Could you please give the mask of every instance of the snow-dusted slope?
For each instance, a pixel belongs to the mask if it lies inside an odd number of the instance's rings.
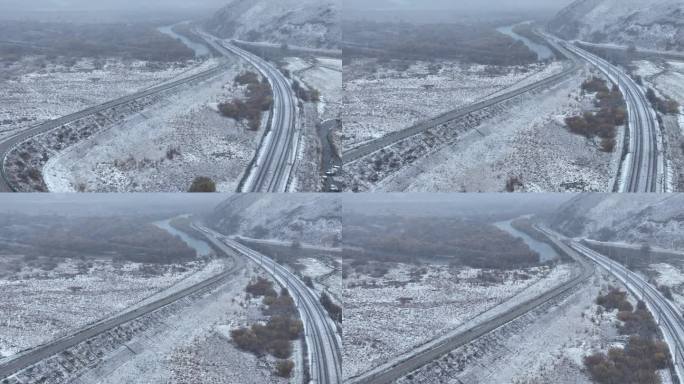
[[[666,248],[684,249],[684,195],[680,194],[669,195],[657,194],[588,194],[578,196],[564,205],[550,220],[553,227],[568,235],[587,237],[598,240],[615,241],[621,241],[631,243],[638,243],[647,242],[655,246]]]
[[[577,39],[599,43],[616,43],[626,45],[633,43],[638,47],[650,49],[665,50],[684,50],[684,1],[680,0],[577,0],[560,12],[549,24],[549,29],[560,36],[567,39]]]
[[[286,43],[293,46],[303,46],[313,48],[338,48],[341,38],[341,31],[339,19],[340,0],[231,0],[227,5],[218,11],[206,24],[208,30],[220,37],[259,42]]]
[[[288,241],[298,241],[302,243],[329,247],[338,245],[341,234],[341,208],[340,199],[333,195],[309,194],[247,194],[235,195],[217,207],[212,215],[208,219],[209,224],[219,232],[229,235],[240,235],[255,238]]]

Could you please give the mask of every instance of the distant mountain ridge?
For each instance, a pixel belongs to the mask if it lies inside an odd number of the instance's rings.
[[[338,246],[341,239],[341,201],[335,194],[316,194],[297,193],[288,195],[272,194],[236,194],[217,207],[214,212],[207,217],[207,223],[221,233],[228,235],[239,235],[259,239],[287,241],[296,241],[312,245],[328,247]]]
[[[640,48],[671,51],[684,51],[684,1],[680,0],[577,0],[562,10],[558,14],[548,25],[549,30],[560,37],[567,39],[577,39],[597,43],[614,43],[624,45],[633,44]]]
[[[206,22],[205,26],[208,31],[222,38],[235,38],[241,40],[256,42],[267,42],[281,44],[285,43],[295,46],[314,48],[337,49],[341,41],[340,12],[339,0],[233,0],[216,12],[213,17]]]
[[[645,242],[665,248],[674,248],[684,250],[684,239],[681,235],[684,231],[684,195],[680,194],[587,194],[577,196],[562,206],[549,220],[552,227],[569,236],[576,237],[584,237],[604,241],[617,241],[638,244]]]

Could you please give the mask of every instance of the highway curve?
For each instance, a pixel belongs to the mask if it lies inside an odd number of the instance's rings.
[[[618,68],[601,58],[569,43],[561,42],[566,48],[600,70],[614,83],[618,85],[624,97],[628,108],[629,122],[629,146],[626,156],[623,161],[623,172],[621,176],[621,182],[616,192],[664,192],[663,172],[664,164],[661,151],[659,153],[658,126],[657,117],[643,91],[632,78]]]
[[[594,273],[594,266],[576,252],[555,238],[549,237],[558,247],[580,264],[582,271],[570,280],[534,298],[528,300],[515,306],[508,311],[482,323],[475,327],[453,335],[430,342],[401,357],[399,361],[392,364],[380,366],[361,375],[350,379],[346,382],[353,384],[384,384],[393,382],[428,363],[437,359],[455,349],[465,345],[494,330],[534,310],[545,303],[568,292],[589,279]]]
[[[273,105],[270,125],[248,172],[249,173],[240,192],[286,192],[295,161],[298,136],[296,128],[297,112],[295,98],[288,81],[280,71],[271,64],[257,56],[232,44],[221,41],[206,33],[199,32],[205,41],[225,56],[237,56],[248,62],[258,70],[270,82],[273,92]]]
[[[564,68],[562,72],[525,86],[507,92],[498,96],[461,107],[452,111],[447,112],[431,119],[418,123],[410,127],[397,131],[391,132],[384,136],[361,145],[349,150],[344,151],[343,158],[343,164],[348,164],[356,161],[391,145],[426,131],[430,129],[464,117],[474,112],[491,107],[519,96],[543,88],[552,86],[564,80],[579,69],[578,63],[573,55],[569,55],[566,50],[560,48],[559,51],[569,59],[570,64]]]
[[[142,98],[173,89],[191,82],[201,80],[216,75],[225,69],[225,65],[221,65],[216,67],[185,78],[166,83],[129,95],[71,114],[39,124],[14,135],[1,139],[0,144],[0,192],[14,192],[15,188],[10,183],[7,177],[5,169],[5,160],[7,156],[15,146],[35,136],[42,134],[66,124],[73,122],[117,106],[123,105]]]
[[[547,235],[556,237],[566,242],[576,251],[614,276],[617,280],[621,281],[634,297],[639,298],[646,303],[647,307],[657,321],[665,340],[669,347],[674,360],[674,368],[679,378],[683,378],[684,368],[684,320],[680,311],[673,302],[664,297],[662,293],[645,279],[638,274],[631,271],[618,262],[614,261],[602,254],[591,249],[580,242],[565,237],[548,229],[544,229]]]
[[[223,282],[245,266],[241,257],[234,257],[235,253],[229,248],[208,235],[207,238],[233,260],[233,265],[226,271],[156,301],[140,307],[120,314],[87,327],[73,334],[34,348],[20,354],[15,358],[0,364],[0,380],[8,377],[21,370],[29,367],[37,363],[102,333],[106,332],[118,326],[143,316],[191,295],[209,289]]]
[[[305,326],[305,336],[310,358],[311,379],[313,383],[324,384],[337,384],[341,382],[342,366],[340,343],[336,334],[336,326],[326,311],[319,302],[315,293],[311,290],[294,274],[268,257],[238,242],[207,228],[198,226],[197,228],[209,237],[213,237],[218,241],[222,242],[236,252],[248,258],[261,267],[277,280],[280,285],[287,288],[295,301]]]

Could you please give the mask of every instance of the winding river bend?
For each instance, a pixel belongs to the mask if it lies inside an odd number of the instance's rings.
[[[516,40],[523,42],[528,48],[537,54],[539,61],[543,61],[554,58],[554,55],[550,48],[545,45],[539,44],[534,42],[529,39],[514,32],[513,30],[516,26],[521,24],[517,24],[509,26],[500,27],[496,30],[501,33],[511,37]]]
[[[174,219],[169,219],[160,221],[153,223],[158,227],[163,229],[170,233],[171,235],[180,237],[187,245],[196,250],[198,257],[210,255],[211,249],[209,245],[205,242],[201,240],[195,238],[191,236],[184,232],[178,230],[171,225],[170,221]]]
[[[498,228],[503,230],[515,237],[520,238],[528,245],[530,249],[536,252],[540,255],[540,262],[543,263],[554,260],[559,259],[560,255],[548,244],[534,239],[525,233],[517,230],[510,224],[516,219],[500,222],[493,224]]]
[[[210,52],[207,46],[192,41],[188,39],[188,38],[173,31],[173,27],[182,23],[171,25],[157,28],[158,31],[171,37],[175,39],[178,39],[195,52],[195,57],[209,56]]]

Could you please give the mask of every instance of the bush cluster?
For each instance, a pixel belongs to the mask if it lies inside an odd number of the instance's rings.
[[[342,323],[342,308],[333,302],[327,294],[323,292],[320,297],[320,302],[327,311],[331,318],[336,321]]]
[[[654,109],[663,114],[668,114],[677,115],[679,112],[679,105],[676,100],[668,99],[663,99],[658,97],[655,93],[653,89],[649,88],[646,93],[646,97],[652,105]]]
[[[627,384],[656,384],[661,382],[656,370],[667,368],[669,364],[670,356],[666,343],[641,338],[637,336],[631,336],[625,348],[612,348],[606,353],[598,353],[585,357],[584,363],[593,379],[599,383],[612,384],[616,383]]]
[[[285,359],[291,357],[292,350],[290,341],[299,338],[303,330],[303,326],[302,321],[288,317],[275,316],[270,318],[266,324],[254,324],[248,328],[239,328],[231,331],[231,337],[238,348],[245,351],[251,352],[257,355],[263,355],[267,353],[277,358]]]
[[[597,78],[593,78],[582,83],[582,89],[587,92],[597,93],[597,97],[596,106],[600,108],[597,112],[586,112],[579,116],[572,116],[565,119],[565,123],[571,132],[590,138],[599,137],[601,140],[601,150],[605,152],[613,152],[616,146],[617,126],[625,125],[627,115],[625,103],[621,93],[616,85],[611,90],[607,86],[605,80]]]
[[[618,319],[623,322],[619,327],[620,334],[631,335],[625,348],[612,348],[606,353],[596,353],[584,358],[584,363],[591,376],[596,382],[609,384],[616,383],[636,384],[651,383],[661,383],[656,371],[667,368],[670,363],[670,355],[668,347],[664,342],[656,340],[658,333],[658,327],[643,301],[639,301],[635,310],[632,312],[632,306],[626,299],[626,292],[611,287],[608,293],[597,298],[597,303],[609,310],[618,309]]]
[[[249,129],[254,131],[258,130],[261,125],[261,118],[262,112],[268,111],[272,106],[273,102],[273,96],[272,89],[267,80],[260,81],[258,75],[252,72],[249,72],[236,76],[235,83],[241,85],[247,85],[246,100],[241,100],[236,98],[228,102],[220,103],[218,106],[219,112],[224,116],[234,119],[238,121],[247,120]]]

